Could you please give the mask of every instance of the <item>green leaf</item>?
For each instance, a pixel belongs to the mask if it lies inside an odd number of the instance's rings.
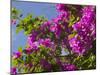
[[[22,53],[23,51],[22,52],[22,48],[21,45],[18,49],[18,51]]]

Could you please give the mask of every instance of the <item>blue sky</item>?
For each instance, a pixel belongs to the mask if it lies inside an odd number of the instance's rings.
[[[15,1],[12,2],[12,7],[14,7],[20,10],[23,15],[24,18],[27,14],[31,13],[35,15],[36,16],[42,16],[40,15],[44,16],[50,20],[55,17],[57,16],[56,7],[55,9],[55,4],[46,3],[42,3],[30,2]],[[16,26],[14,25],[12,25],[12,49],[13,53],[15,51],[17,51],[18,47],[21,47],[19,46],[23,47],[24,50],[24,48],[27,40],[27,36],[24,35],[23,31],[18,34],[17,35],[15,29],[16,31]]]

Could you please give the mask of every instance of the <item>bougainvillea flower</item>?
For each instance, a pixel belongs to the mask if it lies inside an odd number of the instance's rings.
[[[37,50],[39,46],[39,42],[35,41],[37,42],[33,42],[32,47],[33,49]]]
[[[51,32],[55,32],[57,29],[57,25],[52,25],[51,27],[50,25],[50,30]]]
[[[13,55],[13,58],[16,59],[21,57],[22,53],[18,51],[19,52],[15,52]]]
[[[62,4],[58,4],[57,3],[56,8],[59,12],[66,11],[67,7],[66,9],[66,5]]]
[[[63,63],[62,68],[63,71],[72,71],[77,70],[77,67],[75,65],[71,64]]]
[[[16,67],[12,67],[14,68],[11,68],[11,75],[17,75],[17,71]]]
[[[51,64],[47,61],[45,59],[41,59],[40,62],[40,63],[44,69],[45,69],[49,71],[51,71]]]

